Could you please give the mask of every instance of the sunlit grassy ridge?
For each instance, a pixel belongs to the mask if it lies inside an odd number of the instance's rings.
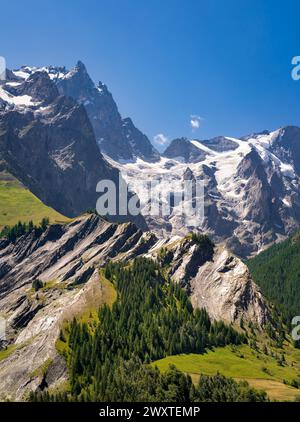
[[[63,322],[61,334],[56,343],[56,347],[59,353],[63,355],[67,358],[70,351],[65,340],[69,338],[69,323],[75,318],[81,323],[86,323],[92,331],[98,320],[98,310],[105,304],[111,307],[117,298],[117,293],[112,283],[105,278],[103,270],[99,270],[99,280],[94,283],[93,287],[85,296],[84,306],[75,307],[63,314]],[[58,288],[55,283],[49,288]]]
[[[69,219],[41,202],[38,198],[22,185],[19,181],[9,174],[1,172],[0,175],[0,229],[6,225],[11,227],[20,221],[28,223],[31,219],[34,224],[38,224],[44,217],[48,217],[51,223],[69,221]]]

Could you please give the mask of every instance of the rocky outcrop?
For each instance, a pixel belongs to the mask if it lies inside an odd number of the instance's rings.
[[[6,298],[8,294],[18,289],[18,294],[36,279],[46,282],[54,280],[72,285],[76,285],[84,282],[84,274],[88,280],[90,275],[87,271],[95,265],[103,265],[109,259],[122,256],[130,258],[143,252],[146,246],[150,247],[155,241],[155,236],[142,232],[132,223],[119,224],[109,223],[96,215],[92,214],[88,216],[83,216],[66,225],[52,225],[40,236],[32,232],[19,238],[15,243],[9,243],[0,250],[0,273],[2,274],[0,288],[0,300]],[[0,304],[0,312],[6,305]]]
[[[160,155],[156,149],[153,146],[145,134],[144,134],[138,129],[134,125],[130,118],[125,118],[122,122],[122,126],[124,135],[131,148],[127,149],[130,151],[131,150],[132,158],[140,158],[143,160],[151,162],[156,162],[160,160]]]
[[[142,134],[134,125],[131,119],[127,118],[123,120],[119,112],[116,104],[106,85],[100,82],[96,87],[89,76],[83,63],[79,61],[75,67],[69,72],[65,71],[64,76],[57,79],[57,86],[62,94],[70,96],[85,107],[93,128],[97,142],[101,151],[116,160],[134,160],[138,157],[148,161],[155,161],[159,160],[159,154],[155,149],[149,140],[146,135]]]
[[[182,160],[183,162],[188,163],[196,163],[204,160],[206,155],[204,152],[195,146],[186,138],[178,138],[173,140],[169,146],[166,149],[163,154],[164,157]]]
[[[244,181],[243,189],[240,194],[240,202],[234,206],[234,212],[242,219],[241,223],[237,226],[233,236],[227,239],[228,247],[243,256],[248,256],[262,249],[267,245],[281,239],[289,233],[296,229],[298,217],[292,211],[289,207],[285,207],[283,200],[287,193],[285,190],[285,182],[277,169],[263,161],[257,150],[253,148],[243,159],[238,166],[236,177]],[[288,199],[284,200],[288,203]]]
[[[226,323],[240,324],[241,320],[246,323],[252,322],[262,329],[271,319],[271,311],[259,288],[252,279],[247,266],[236,256],[227,249],[224,244],[214,247],[209,243],[204,246],[200,244],[190,236],[180,239],[172,239],[155,245],[149,252],[149,256],[151,256],[163,265],[168,267],[168,272],[172,279],[186,289],[195,308],[205,308],[212,319],[225,321]]]
[[[55,100],[59,95],[58,90],[56,86],[49,77],[47,72],[43,71],[39,71],[32,74],[24,81],[15,87],[13,86],[7,86],[8,91],[14,95],[27,95],[31,97],[33,101],[37,102],[41,102],[45,105],[49,104]]]
[[[206,140],[201,140],[200,142],[211,149],[215,151],[220,152],[232,151],[238,148],[238,144],[232,140],[229,139],[223,136],[219,136]]]
[[[288,126],[280,129],[273,138],[270,147],[270,151],[280,158],[283,162],[294,166],[297,173],[300,174],[300,128],[295,126]]]
[[[269,321],[271,317],[270,310],[259,288],[253,281],[246,265],[239,259],[222,246],[218,246],[214,252],[213,259],[208,261],[198,269],[197,274],[190,281],[191,299],[194,306],[206,309],[211,317],[216,320],[222,320],[228,323],[240,323],[241,319],[246,323],[252,321],[261,328]]]

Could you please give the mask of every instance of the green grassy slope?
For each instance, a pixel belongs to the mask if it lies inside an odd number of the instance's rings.
[[[228,377],[246,380],[256,388],[265,390],[271,399],[282,400],[293,400],[300,395],[300,390],[292,387],[283,383],[283,379],[290,383],[295,379],[299,378],[300,374],[300,350],[287,346],[284,348],[286,359],[284,366],[280,366],[274,357],[253,350],[247,345],[241,345],[239,346],[228,346],[211,350],[202,355],[192,354],[169,356],[153,363],[162,371],[166,371],[170,364],[173,364],[180,370],[191,375],[194,381],[197,382],[200,374],[212,375],[218,372]]]
[[[53,209],[45,205],[16,179],[8,173],[0,172],[0,230],[4,225],[12,226],[20,221],[27,222],[33,220],[34,224],[38,224],[41,221],[43,217],[48,217],[51,222],[65,222],[70,220]]]

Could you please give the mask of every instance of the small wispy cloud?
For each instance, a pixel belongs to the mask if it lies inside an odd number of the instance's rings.
[[[153,138],[154,143],[160,146],[165,146],[169,141],[169,140],[164,134],[160,133],[160,134],[155,135]]]
[[[202,124],[203,118],[197,115],[191,115],[190,118],[190,125],[192,129],[192,130],[196,130],[200,128],[201,124]]]

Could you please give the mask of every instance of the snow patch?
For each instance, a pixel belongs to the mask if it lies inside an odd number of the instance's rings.
[[[217,152],[212,150],[206,146],[204,145],[199,141],[195,140],[191,140],[190,142],[199,149],[211,155],[216,155],[217,153]]]
[[[0,85],[0,98],[10,104],[12,104],[19,107],[27,107],[34,106],[40,104],[33,101],[31,96],[27,95],[18,96],[14,96],[6,91]]]

